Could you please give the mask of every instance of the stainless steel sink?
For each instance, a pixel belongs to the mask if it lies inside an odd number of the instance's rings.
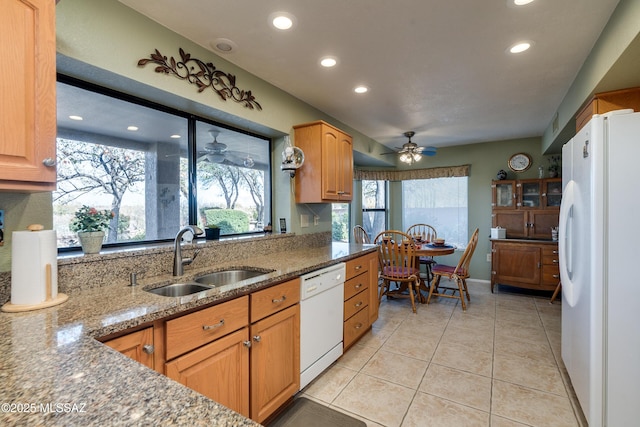
[[[150,289],[146,289],[146,291],[152,293],[163,296],[172,297],[180,297],[189,295],[208,290],[212,289],[215,287],[197,283],[176,283],[172,284],[163,286],[156,288]]]
[[[237,282],[255,277],[268,274],[269,272],[246,269],[232,269],[230,270],[224,270],[204,275],[195,279],[195,282],[213,286],[218,286],[236,283]]]

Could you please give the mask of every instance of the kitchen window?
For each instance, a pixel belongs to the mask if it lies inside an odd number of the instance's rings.
[[[449,177],[409,180],[402,181],[402,196],[403,204],[402,208],[403,224],[405,229],[416,223],[425,223],[431,225],[436,229],[438,236],[444,238],[449,243],[454,245],[459,249],[464,249],[468,241],[468,179],[465,175],[461,177]]]
[[[372,241],[381,232],[387,229],[387,199],[386,195],[387,191],[387,182],[383,180],[362,180],[362,225]]]
[[[113,211],[114,215],[104,246],[120,246],[173,239],[180,228],[186,224],[219,225],[222,236],[262,233],[264,224],[271,222],[270,139],[247,132],[127,95],[61,76],[57,84],[57,133],[58,185],[53,195],[54,229],[58,232],[58,249],[67,250],[80,246],[76,234],[70,231],[69,224],[76,210],[84,205]]]

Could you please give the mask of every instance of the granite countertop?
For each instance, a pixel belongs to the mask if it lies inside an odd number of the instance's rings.
[[[237,261],[216,263],[215,268],[191,270],[187,267],[181,281],[212,271],[246,266],[273,271],[265,275],[190,296],[176,298],[154,295],[143,289],[176,282],[171,276],[156,276],[139,281],[139,286],[112,286],[86,290],[70,296],[68,301],[55,307],[29,312],[0,314],[0,425],[159,425],[258,426],[254,422],[107,347],[95,339],[201,306],[242,295],[335,263],[347,260],[375,250],[374,246],[334,243],[326,246],[288,251],[252,257],[240,266]]]

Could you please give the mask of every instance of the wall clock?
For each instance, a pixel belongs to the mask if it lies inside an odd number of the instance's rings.
[[[524,153],[517,153],[512,155],[508,161],[508,165],[511,170],[515,172],[521,172],[526,171],[530,167],[532,163],[532,159],[528,154]]]

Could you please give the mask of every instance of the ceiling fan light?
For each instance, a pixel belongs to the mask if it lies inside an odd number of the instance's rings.
[[[213,153],[211,154],[207,154],[206,157],[207,160],[212,163],[221,163],[224,161],[225,157],[223,154],[217,153]]]
[[[421,160],[422,156],[422,155],[418,153],[414,153],[413,156],[413,160],[416,162]]]

